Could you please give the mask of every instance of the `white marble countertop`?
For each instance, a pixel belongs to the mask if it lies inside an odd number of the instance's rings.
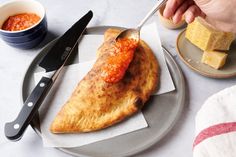
[[[20,141],[16,142],[7,141],[4,136],[4,123],[13,120],[19,112],[22,103],[20,93],[23,77],[30,63],[39,52],[44,45],[67,30],[73,23],[87,11],[91,8],[94,12],[94,17],[90,25],[91,26],[110,25],[128,27],[135,27],[138,23],[157,1],[151,0],[104,0],[100,1],[94,0],[72,0],[68,1],[60,0],[38,0],[46,7],[49,28],[49,32],[43,42],[36,48],[32,50],[18,50],[7,45],[0,39],[0,98],[1,102],[0,111],[0,156],[9,157],[15,156],[22,157],[50,157],[54,156],[61,157],[67,157],[68,155],[56,149],[50,148],[44,148],[41,140],[31,128],[29,127]],[[182,69],[186,79],[187,91],[187,98],[183,113],[172,130],[159,142],[150,148],[136,156],[155,157],[170,157],[174,156],[188,157],[192,156],[192,145],[194,137],[194,118],[197,112],[205,100],[211,95],[222,89],[236,84],[236,78],[220,80],[207,78],[195,73],[183,64],[176,54],[175,45],[175,41],[179,30],[169,30],[158,24],[162,42],[172,54]],[[159,23],[157,15],[152,18]],[[0,0],[0,3],[4,2],[6,0]]]

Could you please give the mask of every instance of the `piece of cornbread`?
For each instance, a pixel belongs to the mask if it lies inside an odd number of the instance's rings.
[[[206,64],[216,69],[218,69],[224,66],[228,54],[224,53],[225,52],[213,51],[204,51],[201,62]]]
[[[209,50],[229,50],[231,44],[235,37],[233,33],[228,32],[224,32],[217,30],[207,23],[206,24],[205,20],[202,18],[199,17],[195,19],[195,21],[190,24],[188,24],[186,32],[186,38],[192,43],[204,51]]]

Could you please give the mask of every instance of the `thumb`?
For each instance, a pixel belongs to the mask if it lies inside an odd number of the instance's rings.
[[[199,6],[200,8],[205,5],[209,4],[212,0],[194,0],[195,4]]]
[[[214,28],[225,32],[232,32],[236,33],[236,27],[235,29],[234,25],[221,21],[213,19],[207,16],[205,17],[205,21],[209,24]]]

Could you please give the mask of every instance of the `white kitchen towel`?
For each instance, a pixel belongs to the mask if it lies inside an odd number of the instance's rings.
[[[208,98],[201,108],[197,114],[196,119],[196,135],[195,140],[193,146],[193,156],[196,157],[236,157],[236,86],[232,86],[234,87],[227,88],[219,92]]]
[[[90,133],[70,134],[52,134],[49,130],[50,125],[53,120],[63,105],[70,96],[77,84],[86,74],[92,67],[96,57],[96,51],[98,47],[102,44],[103,40],[103,35],[85,35],[80,43],[79,48],[79,62],[81,63],[71,65],[64,68],[59,77],[48,96],[46,101],[39,111],[40,119],[40,124],[44,147],[76,147],[103,140],[107,139],[131,132],[147,127],[148,125],[142,113],[140,112],[128,119],[118,124],[103,130]],[[175,88],[166,64],[164,54],[161,47],[161,44],[157,30],[156,24],[152,24],[146,26],[142,29],[141,36],[148,44],[152,49],[158,59],[160,65],[161,71],[160,90],[155,94],[162,94],[168,92],[173,91]],[[36,84],[44,73],[45,72],[40,72],[35,74],[35,82]],[[154,105],[159,105],[157,104],[151,104]]]

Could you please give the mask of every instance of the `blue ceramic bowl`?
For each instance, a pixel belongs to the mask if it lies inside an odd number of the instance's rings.
[[[0,5],[0,28],[2,28],[2,26],[9,16],[16,15],[22,13],[34,13],[40,16],[40,21],[36,23],[36,24],[24,30],[18,31],[8,31],[0,29],[0,36],[7,44],[17,48],[24,49],[28,49],[32,48],[36,46],[42,41],[45,36],[47,32],[47,22],[45,10],[43,6],[38,2],[34,0],[13,0]]]

